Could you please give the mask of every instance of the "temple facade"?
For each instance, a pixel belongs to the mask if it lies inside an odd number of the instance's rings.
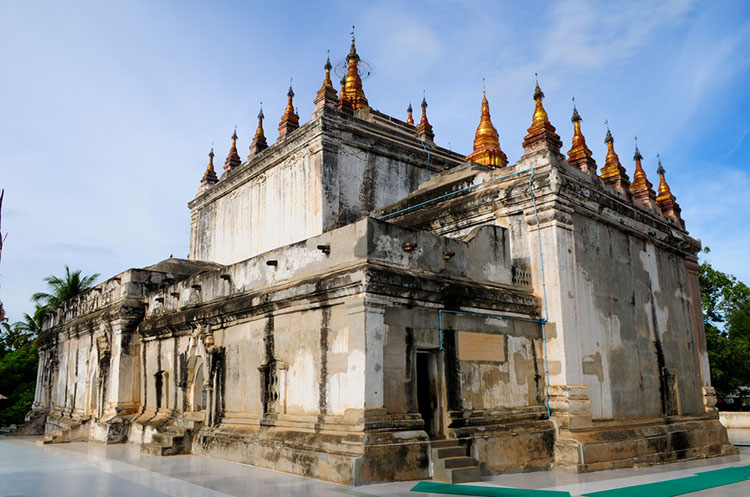
[[[147,268],[126,270],[50,312],[38,341],[40,358],[36,395],[26,430],[44,432],[43,444],[79,440],[139,444],[146,455],[202,454],[346,484],[429,478],[452,482],[476,480],[482,474],[550,469],[580,472],[734,454],[714,407],[697,278],[699,242],[688,234],[659,160],[659,187],[654,192],[637,146],[632,183],[608,133],[606,164],[600,169],[586,144],[578,111],[573,107],[571,149],[563,156],[563,143],[544,108],[541,87],[534,88],[532,122],[523,141],[524,155],[512,165],[503,151],[484,95],[472,154],[466,157],[436,145],[425,99],[416,124],[410,104],[405,122],[370,108],[358,70],[359,57],[353,40],[340,90],[334,89],[329,61],[311,120],[300,125],[290,87],[276,142],[268,146],[262,109],[245,161],[240,156],[236,131],[221,174],[215,170],[213,149],[196,196],[190,203],[191,234],[189,259],[167,259]]]

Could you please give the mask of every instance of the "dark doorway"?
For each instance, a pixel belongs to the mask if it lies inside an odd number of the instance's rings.
[[[441,433],[439,414],[439,404],[437,384],[437,373],[436,354],[432,352],[420,352],[417,353],[416,369],[417,387],[417,403],[418,411],[421,415],[424,422],[424,429],[430,437],[440,437]]]
[[[162,372],[161,370],[155,374],[155,379],[156,401],[156,408],[157,410],[161,409],[162,405],[163,380]]]

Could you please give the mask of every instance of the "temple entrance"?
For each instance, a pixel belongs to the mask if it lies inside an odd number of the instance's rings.
[[[440,393],[441,392],[438,371],[438,356],[436,351],[417,351],[416,370],[417,404],[418,411],[421,415],[424,422],[424,429],[431,438],[444,438],[442,414],[442,399]]]

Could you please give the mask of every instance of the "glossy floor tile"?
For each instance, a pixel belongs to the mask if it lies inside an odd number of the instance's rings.
[[[161,457],[140,455],[138,446],[128,444],[106,445],[95,443],[77,443],[37,446],[32,438],[0,436],[0,497],[76,497],[85,496],[144,497],[167,496],[194,497],[253,496],[290,497],[294,496],[333,497],[351,496],[360,497],[436,497],[439,495],[409,492],[415,482],[390,483],[355,487],[347,487],[206,457],[188,455]],[[472,484],[569,491],[571,495],[689,476],[697,472],[733,466],[750,464],[750,446],[742,447],[739,458],[724,458],[678,463],[653,467],[598,472],[580,475],[554,472],[544,472],[486,477],[482,482]],[[689,496],[750,497],[750,481],[694,493]],[[750,442],[750,429],[730,433],[732,440],[741,443]]]

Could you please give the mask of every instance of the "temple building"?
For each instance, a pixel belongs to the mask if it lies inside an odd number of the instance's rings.
[[[38,341],[40,358],[35,399],[26,429],[44,431],[43,444],[76,440],[139,444],[146,455],[201,454],[346,484],[429,478],[451,482],[471,481],[488,474],[549,469],[580,472],[735,454],[714,408],[697,275],[700,243],[689,235],[659,159],[657,192],[645,173],[656,165],[644,160],[636,145],[632,183],[615,149],[613,134],[608,130],[606,164],[600,170],[582,132],[582,117],[574,105],[569,152],[545,111],[539,83],[529,94],[530,126],[523,140],[524,156],[510,164],[500,145],[522,135],[518,130],[496,130],[487,95],[476,95],[480,113],[472,154],[464,156],[437,145],[425,98],[416,120],[410,103],[404,121],[373,109],[363,87],[357,50],[353,39],[339,90],[332,84],[330,60],[325,62],[322,85],[314,96],[313,118],[302,123],[294,105],[295,90],[288,88],[286,109],[264,110],[279,115],[278,138],[269,146],[262,109],[245,159],[235,130],[221,175],[215,170],[213,148],[204,172],[196,172],[197,195],[190,202],[190,256],[122,272],[50,312]]]

